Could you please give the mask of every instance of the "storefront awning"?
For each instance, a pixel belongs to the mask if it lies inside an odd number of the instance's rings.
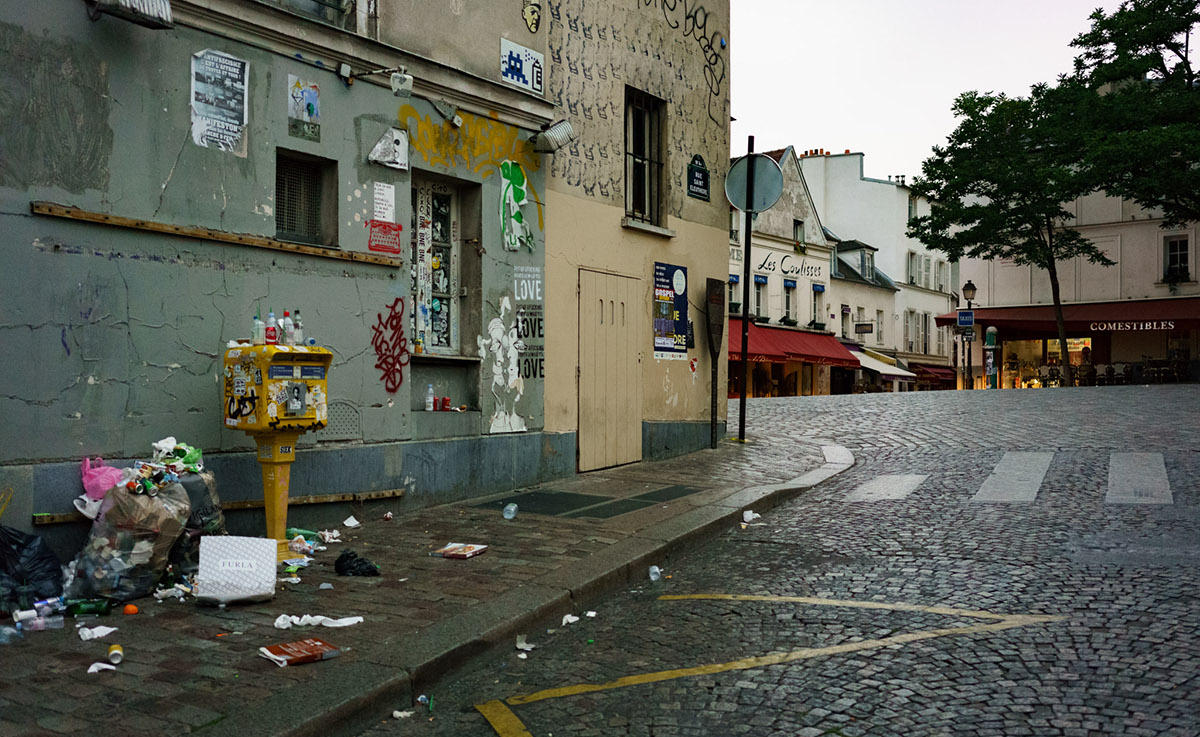
[[[916,378],[915,374],[900,368],[885,363],[861,352],[853,350],[852,354],[858,361],[862,368],[880,373],[883,377],[891,379],[898,379],[906,381],[910,381]]]
[[[1116,331],[1145,330],[1175,330],[1200,328],[1200,296],[1183,298],[1067,304],[1063,305],[1065,330],[1075,333],[1106,333]],[[976,324],[1012,330],[1050,331],[1057,330],[1053,305],[974,308]],[[952,312],[935,317],[937,326],[956,325],[956,313]]]
[[[859,365],[852,354],[841,345],[833,336],[750,324],[749,329],[749,360],[780,362],[791,360],[808,363],[855,368]],[[742,351],[741,338],[741,324],[739,320],[731,320],[729,324],[729,360],[740,360]]]
[[[925,364],[918,364],[909,362],[909,367],[915,371],[918,375],[925,374],[938,380],[949,381],[956,381],[957,375],[954,369],[946,366],[941,366]]]

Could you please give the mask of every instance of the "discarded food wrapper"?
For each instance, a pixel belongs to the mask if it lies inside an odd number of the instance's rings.
[[[380,575],[379,567],[368,559],[359,556],[351,549],[345,549],[335,562],[335,572],[342,576],[358,576],[367,577]]]
[[[286,566],[291,567],[307,567],[311,561],[311,559],[307,557],[302,557],[298,558],[285,559],[282,563]]]
[[[528,643],[526,634],[521,634],[516,637],[516,648],[525,651],[530,651],[537,646],[534,644]]]
[[[349,528],[357,528],[362,524],[352,515],[343,521],[343,525]]]
[[[488,546],[484,544],[456,543],[452,542],[437,550],[430,552],[429,555],[433,557],[438,557],[458,559],[467,559],[482,554],[487,550]]]
[[[276,584],[277,544],[274,539],[233,536],[205,536],[200,538],[200,547],[198,583],[194,592],[199,601],[221,604],[237,601],[257,601],[268,600],[274,596]]]
[[[290,551],[304,554],[309,554],[313,552],[313,547],[301,535],[297,535],[288,542],[288,548]]]
[[[331,543],[338,543],[342,542],[340,538],[340,530],[323,530],[317,533],[318,538],[323,542],[328,544]]]
[[[743,513],[743,522],[749,523],[757,519],[761,518],[761,515],[754,512],[750,510],[745,510]]]
[[[562,626],[575,623],[575,622],[579,621],[579,617],[569,614],[565,614],[562,619]]]
[[[394,516],[392,512],[388,511],[383,516],[384,521],[389,521],[393,520]]]
[[[81,640],[85,641],[102,638],[117,630],[119,628],[104,626],[97,626],[92,628],[82,627],[78,629],[78,633]]]
[[[172,588],[156,590],[153,595],[155,599],[160,602],[166,599],[173,598],[182,601],[185,597],[185,591],[177,586]]]
[[[100,662],[94,662],[89,668],[87,672],[89,674],[94,674],[103,671],[116,671],[116,666],[108,663]]]
[[[319,638],[309,638],[304,640],[267,646],[258,648],[260,656],[272,661],[281,667],[330,659],[341,654],[341,650],[335,646]]]
[[[392,717],[395,719],[399,719],[408,718],[414,715],[416,713],[410,710],[402,711],[397,710],[392,712]]]
[[[305,626],[320,625],[330,627],[342,627],[349,626],[363,622],[363,617],[359,616],[336,619],[320,615],[311,615],[307,614],[300,616],[282,614],[274,621],[274,626],[279,629],[288,629],[294,626]]]

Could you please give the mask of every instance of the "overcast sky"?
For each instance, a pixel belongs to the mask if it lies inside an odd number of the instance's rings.
[[[956,95],[968,89],[1026,95],[1031,84],[1051,81],[1070,70],[1075,53],[1069,42],[1091,25],[1086,18],[1097,6],[1111,12],[1118,3],[1112,0],[731,0],[732,136],[732,155],[745,154],[748,135],[755,135],[757,152],[793,145],[799,151],[820,148],[839,153],[847,149],[865,153],[865,175],[882,179],[895,174],[917,175],[932,146],[943,142],[956,125],[950,108]]]

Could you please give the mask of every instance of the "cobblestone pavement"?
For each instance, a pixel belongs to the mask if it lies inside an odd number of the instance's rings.
[[[538,647],[521,660],[514,649],[431,691],[435,710],[377,724],[369,737],[495,735],[474,705],[499,699],[534,737],[761,735],[772,737],[820,735],[1200,735],[1200,387],[1186,385],[884,395],[751,400],[748,427],[760,437],[829,439],[854,450],[856,467],[740,529],[734,529],[667,568],[670,578],[621,593],[596,607],[596,617],[528,634]],[[546,690],[733,661],[735,669],[668,674],[621,687],[546,694]],[[807,598],[803,601],[663,599],[659,596],[716,594]],[[1001,630],[982,614],[1047,615]],[[1108,501],[1123,478],[1133,480],[1137,504]],[[850,607],[845,602],[897,602],[949,610]],[[1024,485],[1028,501],[976,501],[984,488],[1016,497]],[[766,664],[736,660],[799,651],[794,661]],[[973,627],[977,629],[906,640],[905,635]]]

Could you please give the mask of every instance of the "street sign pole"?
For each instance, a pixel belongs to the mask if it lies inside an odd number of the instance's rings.
[[[745,218],[745,245],[743,253],[743,296],[742,303],[741,364],[738,441],[745,442],[745,429],[748,379],[749,325],[749,318],[753,218],[752,207],[747,207],[743,213]],[[754,147],[754,135],[748,136],[748,167],[746,189],[746,202],[752,205],[754,201],[755,166]]]

